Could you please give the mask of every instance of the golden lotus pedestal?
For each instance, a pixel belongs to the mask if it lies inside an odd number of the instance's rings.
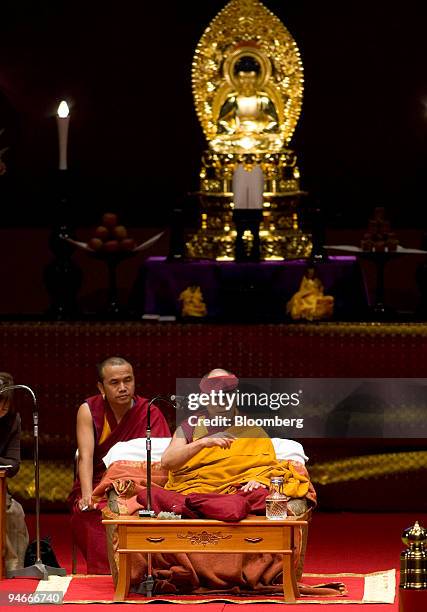
[[[198,193],[201,211],[201,222],[197,231],[189,235],[186,244],[186,255],[191,258],[229,260],[235,260],[235,242],[237,233],[233,217],[234,210],[232,185],[233,173],[238,164],[252,165],[259,164],[265,177],[262,214],[259,230],[260,260],[284,260],[309,257],[312,249],[311,235],[303,233],[300,228],[299,211],[300,199],[306,194],[299,189],[299,171],[297,166],[295,153],[288,148],[275,153],[241,154],[231,154],[219,153],[209,150],[203,154],[200,175],[200,189]],[[250,231],[246,231],[243,236],[246,252],[250,252],[254,238]]]

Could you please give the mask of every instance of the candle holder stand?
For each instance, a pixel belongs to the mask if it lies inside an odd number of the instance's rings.
[[[82,273],[79,267],[71,258],[76,248],[67,240],[73,236],[68,201],[68,171],[60,170],[58,175],[57,198],[57,204],[55,212],[53,228],[49,240],[49,247],[54,256],[53,260],[47,265],[44,271],[44,282],[50,298],[50,304],[47,314],[48,318],[59,320],[72,319],[78,317],[77,296],[82,280]]]
[[[374,300],[373,305],[370,306],[370,311],[369,315],[372,320],[382,320],[394,318],[395,314],[394,310],[386,305],[385,296],[385,269],[388,262],[400,256],[400,253],[392,251],[384,252],[361,252],[360,257],[369,261],[372,261],[375,265],[375,281]]]
[[[98,253],[91,253],[90,256],[97,260],[104,261],[107,267],[108,275],[108,291],[107,306],[105,312],[106,317],[110,319],[122,318],[128,314],[128,313],[124,306],[120,304],[117,282],[117,268],[121,262],[132,257],[137,254],[133,251],[126,251],[128,252]]]

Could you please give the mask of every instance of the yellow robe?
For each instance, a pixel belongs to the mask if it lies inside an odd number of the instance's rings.
[[[176,491],[183,494],[198,493],[217,493],[224,494],[235,493],[240,485],[244,484],[251,480],[255,480],[268,486],[272,476],[284,476],[284,493],[290,497],[303,497],[307,494],[310,485],[309,480],[305,475],[299,473],[291,462],[277,460],[272,442],[268,437],[256,437],[246,438],[240,437],[233,441],[230,449],[223,449],[217,446],[202,449],[183,466],[175,471],[171,471],[165,489]],[[251,434],[254,435],[254,428],[251,428]],[[232,434],[232,429],[227,430]],[[260,431],[266,436],[265,432]]]

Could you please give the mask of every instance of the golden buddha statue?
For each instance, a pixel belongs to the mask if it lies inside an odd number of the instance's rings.
[[[286,312],[295,320],[306,320],[311,321],[325,319],[332,317],[334,305],[334,296],[324,295],[324,288],[321,280],[316,275],[314,267],[309,267],[306,271],[302,279],[299,289],[292,297],[287,304]]]
[[[279,151],[283,146],[283,140],[279,128],[279,117],[275,105],[266,92],[261,90],[260,75],[261,69],[259,63],[253,56],[243,55],[235,64],[233,71],[233,83],[237,89],[228,95],[220,110],[217,122],[217,136],[210,143],[211,148],[215,151],[222,153],[257,153],[265,151]]]
[[[207,309],[203,299],[203,297],[200,286],[190,286],[180,293],[179,299],[182,303],[181,315],[184,317],[205,317],[207,314]]]
[[[310,238],[299,229],[298,205],[301,195],[296,154],[288,147],[301,111],[303,87],[303,72],[299,51],[293,38],[282,22],[258,0],[230,0],[207,27],[198,44],[194,55],[192,77],[195,107],[209,146],[202,156],[199,193],[201,208],[201,226],[186,242],[187,256],[201,258],[234,259],[237,232],[233,219],[233,176],[238,164],[260,166],[265,177],[262,214],[259,232],[261,259],[286,259],[310,256],[312,246]]]

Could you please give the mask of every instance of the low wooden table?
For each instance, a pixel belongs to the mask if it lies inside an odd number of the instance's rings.
[[[131,564],[129,554],[134,552],[145,553],[247,553],[260,552],[279,553],[283,555],[283,587],[285,602],[294,602],[299,595],[299,591],[295,574],[295,530],[307,528],[307,521],[287,519],[278,521],[268,520],[264,517],[255,517],[232,523],[213,520],[196,519],[186,520],[171,520],[141,519],[133,517],[124,517],[119,519],[103,520],[104,525],[117,525],[119,541],[118,552],[119,556],[118,579],[114,599],[116,601],[123,601],[129,593]]]

